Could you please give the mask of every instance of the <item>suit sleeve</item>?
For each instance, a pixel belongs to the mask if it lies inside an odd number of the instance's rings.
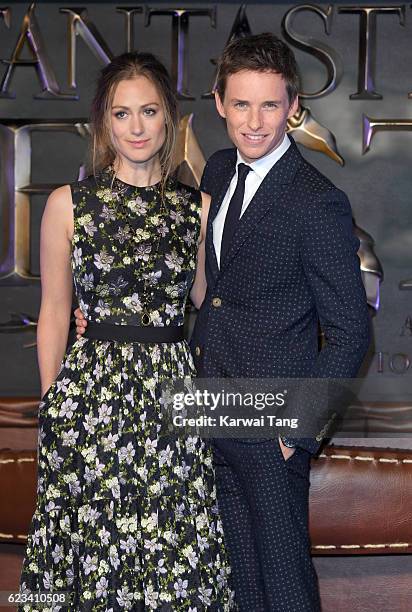
[[[207,162],[204,169],[201,180],[200,184],[199,189],[205,193],[211,196],[213,195],[213,189],[215,181],[213,177],[213,168],[212,170],[213,162],[213,154]]]
[[[370,323],[366,296],[362,280],[358,255],[359,241],[354,234],[350,204],[345,194],[335,189],[321,195],[318,200],[312,203],[302,226],[301,255],[305,273],[313,294],[321,328],[325,339],[324,345],[320,351],[311,373],[313,379],[333,379],[323,384],[309,381],[301,395],[298,405],[304,418],[305,430],[319,431],[315,438],[293,439],[288,437],[288,441],[315,453],[336,418],[341,416],[346,404],[347,394],[344,383],[339,385],[332,380],[356,377],[370,343]]]

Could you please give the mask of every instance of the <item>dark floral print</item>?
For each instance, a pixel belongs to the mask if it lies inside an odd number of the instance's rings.
[[[40,404],[38,496],[21,577],[21,592],[69,592],[70,606],[55,605],[41,610],[99,611],[112,612],[119,610],[175,612],[226,611],[235,610],[220,518],[218,512],[210,447],[198,437],[179,438],[161,434],[160,392],[163,380],[194,376],[193,362],[186,342],[147,344],[100,341],[83,338],[76,341],[65,357],[59,374]],[[187,294],[194,277],[200,222],[200,193],[170,180],[161,205],[160,187],[136,188],[115,180],[112,187],[110,174],[104,171],[95,180],[93,176],[72,186],[75,224],[72,254],[72,268],[78,300],[89,321],[140,326],[142,309],[146,308],[153,326],[182,325]],[[37,611],[36,604],[25,604],[20,610]]]

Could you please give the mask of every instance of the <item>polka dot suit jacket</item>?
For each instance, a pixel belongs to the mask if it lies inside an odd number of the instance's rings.
[[[291,146],[267,175],[240,220],[225,261],[219,270],[213,243],[213,223],[235,171],[236,149],[219,150],[207,161],[200,188],[212,196],[206,236],[206,272],[208,288],[205,300],[198,314],[191,342],[194,357],[202,377],[220,377],[257,378],[261,377],[348,378],[356,376],[370,342],[369,317],[358,257],[359,240],[353,234],[351,209],[346,195],[304,159],[293,141]],[[320,439],[294,441],[314,453],[318,447]],[[311,411],[317,411],[318,422],[324,422],[328,408],[321,405],[307,407]],[[319,321],[326,340],[324,348],[318,352],[318,327]]]

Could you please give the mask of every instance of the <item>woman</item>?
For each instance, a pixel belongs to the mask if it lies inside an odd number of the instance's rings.
[[[128,53],[116,58],[102,71],[92,109],[93,176],[58,189],[49,196],[42,221],[41,238],[42,299],[38,332],[38,349],[43,398],[39,416],[39,470],[38,497],[21,578],[22,592],[70,592],[70,611],[154,610],[172,611],[232,610],[233,597],[228,585],[229,571],[217,509],[210,449],[198,438],[179,439],[160,436],[160,387],[163,380],[194,375],[192,360],[182,333],[185,303],[195,276],[196,260],[200,260],[191,296],[198,305],[204,296],[203,249],[208,202],[201,194],[169,177],[177,124],[176,102],[166,69],[149,53]],[[89,322],[86,337],[78,339],[60,365],[66,348],[74,280],[78,301]],[[37,609],[31,602],[23,610]]]

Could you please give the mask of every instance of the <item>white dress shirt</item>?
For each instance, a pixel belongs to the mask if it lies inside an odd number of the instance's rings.
[[[247,165],[252,169],[246,177],[244,198],[241,213],[241,218],[267,174],[288,149],[291,143],[286,133],[280,145],[269,154]],[[236,171],[231,181],[223,200],[218,213],[213,222],[213,239],[218,265],[220,265],[221,244],[225,220],[230,201],[237,185],[238,175],[238,167],[239,163],[245,163],[238,150],[237,157]]]

